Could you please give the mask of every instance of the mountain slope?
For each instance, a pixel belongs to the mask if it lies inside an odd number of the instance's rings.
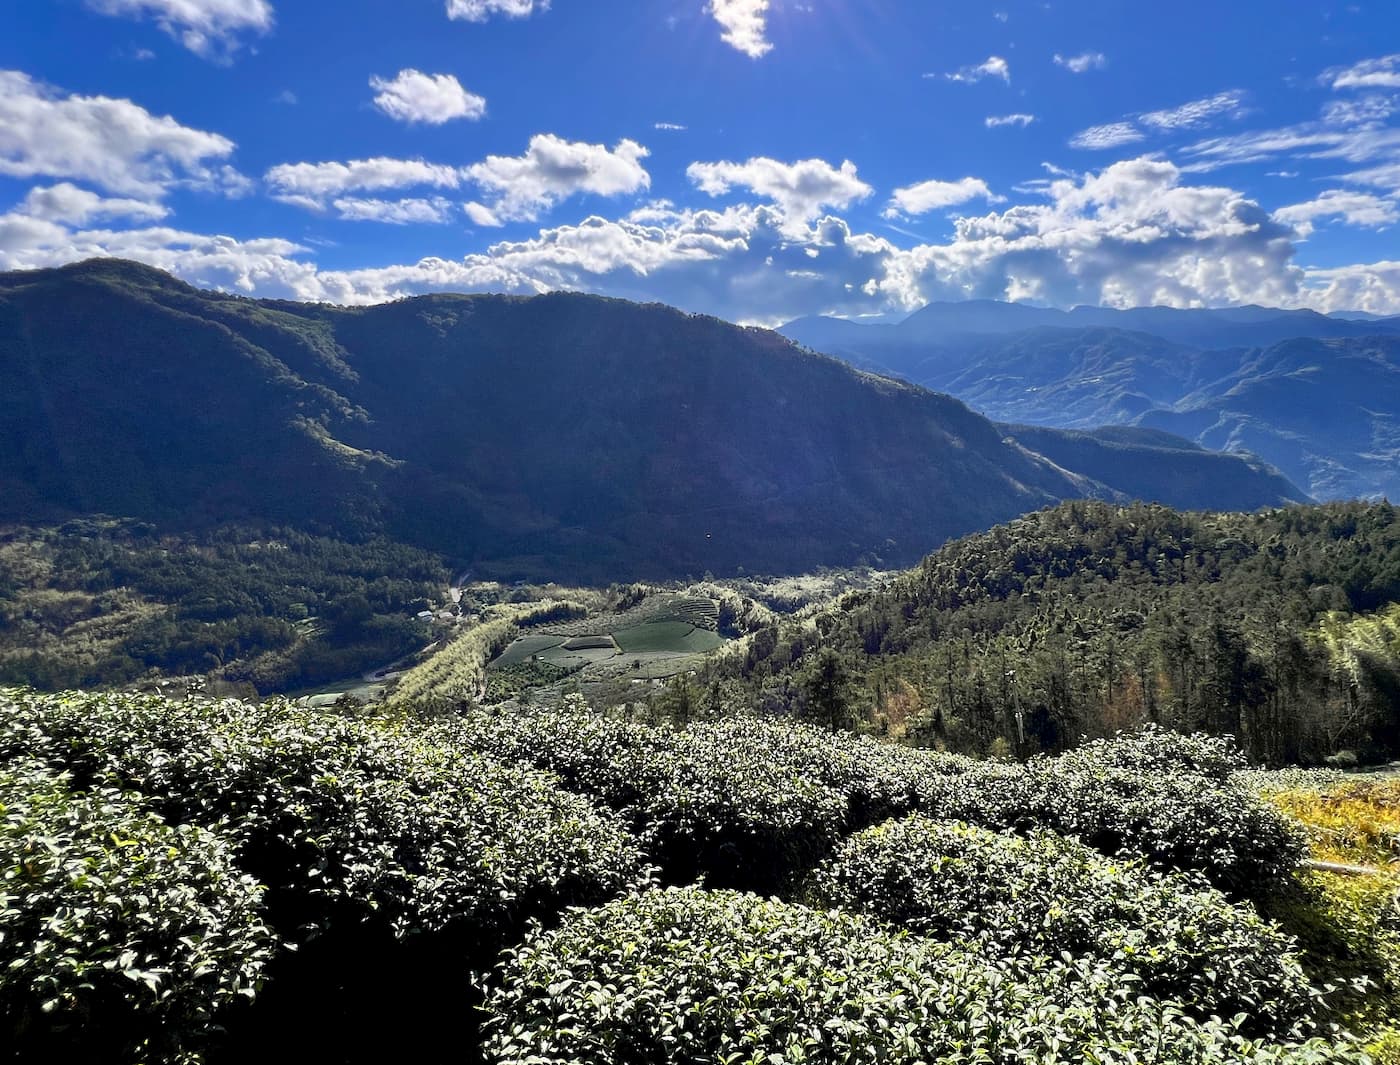
[[[1400,337],[1395,320],[1346,320],[1303,312],[1276,312],[1261,308],[1203,311],[1078,309],[1065,313],[982,301],[959,315],[955,305],[933,305],[899,326],[875,328],[810,320],[794,323],[789,335],[839,341],[827,349],[857,365],[874,368],[958,397],[992,417],[1012,422],[1077,429],[1136,424],[1181,434],[1211,449],[1253,452],[1317,498],[1394,497],[1400,493]],[[1131,326],[1134,331],[1100,324],[1081,328],[1041,325],[1016,331],[1030,320],[1095,321]],[[964,331],[970,323],[982,326],[981,332],[937,332],[938,326]]]
[[[714,668],[736,705],[771,705],[797,692],[799,713],[832,715],[834,711],[958,751],[1010,750],[1026,756],[1147,722],[1232,735],[1256,758],[1287,764],[1321,759],[1343,747],[1391,759],[1400,748],[1400,647],[1391,637],[1400,589],[1400,509],[1386,504],[1337,504],[1245,514],[1184,513],[1157,506],[1070,502],[947,545],[880,589],[849,594],[812,617],[783,621]]]
[[[803,352],[777,335],[664,308],[568,294],[535,297],[431,296],[365,309],[260,301],[202,292],[135,264],[103,260],[60,270],[0,275],[0,518],[27,519],[97,511],[187,525],[268,519],[321,531],[387,534],[504,572],[612,578],[748,570],[793,571],[873,556],[908,561],[943,541],[1059,499],[1115,493],[1022,447],[956,399],[854,371],[836,360]]]

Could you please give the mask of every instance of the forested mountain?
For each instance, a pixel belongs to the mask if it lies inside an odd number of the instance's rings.
[[[795,571],[872,556],[909,562],[941,542],[1063,498],[1146,494],[1182,503],[1245,506],[1296,500],[1301,494],[1271,472],[1235,464],[1208,496],[1182,498],[1168,454],[1157,481],[1138,470],[1122,491],[1101,464],[1095,479],[1036,455],[955,399],[852,370],[837,360],[808,354],[779,336],[661,307],[563,293],[539,297],[431,296],[365,309],[254,300],[196,290],[150,268],[108,259],[57,270],[0,275],[0,519],[34,521],[100,512],[181,527],[268,522],[339,536],[384,535],[504,572],[614,577],[750,570]]]
[[[792,708],[827,723],[864,721],[955,750],[1031,754],[1147,722],[1235,735],[1254,757],[1281,763],[1315,760],[1348,749],[1366,755],[1395,757],[1400,745],[1400,512],[1391,505],[1335,504],[1252,514],[1186,514],[1158,506],[1071,502],[948,545],[881,591],[851,595],[813,617],[772,627],[720,668],[740,702]]]
[[[1254,452],[1317,499],[1400,496],[1400,319],[1343,319],[1250,307],[1213,311],[1078,309],[1065,312],[984,301],[931,306],[898,326],[865,326],[822,319],[796,321],[783,329],[789,337],[873,371],[892,375],[956,396],[995,419],[1080,430],[1111,425],[1144,425],[1183,435],[1210,449]]]

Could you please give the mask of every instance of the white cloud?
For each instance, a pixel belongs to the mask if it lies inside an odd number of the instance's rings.
[[[882,215],[887,218],[895,218],[921,215],[931,211],[963,204],[976,199],[998,203],[1002,198],[994,195],[983,179],[967,177],[957,181],[949,182],[932,180],[897,189]]]
[[[721,27],[721,39],[750,58],[758,59],[770,52],[773,47],[766,37],[769,0],[709,0],[707,10]]]
[[[742,163],[725,161],[693,164],[687,169],[687,176],[700,190],[712,196],[725,195],[735,187],[745,188],[777,205],[790,222],[804,222],[813,219],[826,207],[842,209],[871,195],[874,189],[859,178],[855,164],[847,160],[838,169],[823,160],[811,159],[788,164],[770,158],[756,157]]]
[[[1129,144],[1139,142],[1145,139],[1145,135],[1132,124],[1127,122],[1120,122],[1092,127],[1081,132],[1071,139],[1070,145],[1075,148],[1090,150],[1102,150],[1120,147]]]
[[[1325,311],[1340,310],[1356,310],[1383,315],[1400,315],[1400,262],[1384,261],[1370,264],[1358,264],[1335,268],[1309,270],[1306,275],[1303,299],[1309,305]]]
[[[100,96],[64,95],[18,71],[0,71],[0,174],[23,178],[43,177],[79,179],[118,193],[154,198],[174,185],[187,184],[239,192],[247,182],[238,173],[212,163],[228,158],[234,150],[233,142],[219,135],[183,126],[170,116],[157,117],[131,101]]]
[[[267,170],[265,180],[275,198],[303,206],[323,207],[330,198],[349,192],[378,191],[426,186],[438,188],[458,188],[464,177],[458,168],[416,160],[407,160],[379,157],[373,159],[338,162],[282,164]]]
[[[239,47],[238,34],[245,32],[264,34],[272,29],[274,21],[273,8],[264,0],[88,0],[88,7],[102,14],[137,18],[150,17],[166,32],[192,51],[206,58],[224,58]]]
[[[1340,190],[1330,190],[1310,201],[1286,207],[1274,212],[1274,220],[1294,227],[1303,238],[1313,233],[1317,219],[1336,218],[1347,225],[1370,228],[1377,228],[1389,225],[1400,219],[1400,207],[1393,200],[1383,199],[1372,194]]]
[[[1191,102],[1176,108],[1149,112],[1139,115],[1139,122],[1159,130],[1167,131],[1198,128],[1219,117],[1224,117],[1237,120],[1247,113],[1244,105],[1245,93],[1238,91],[1229,91]]]
[[[1015,126],[1026,127],[1036,121],[1036,115],[1025,113],[1015,113],[1002,116],[987,116],[984,123],[988,129]]]
[[[1360,128],[1376,128],[1400,110],[1400,100],[1391,95],[1373,94],[1354,98],[1330,101],[1324,108],[1323,121],[1325,125]]]
[[[448,74],[429,75],[414,69],[404,69],[392,79],[371,76],[370,85],[377,93],[373,104],[383,113],[399,121],[440,125],[455,119],[478,120],[486,114],[486,99],[465,90],[456,77]]]
[[[451,220],[454,213],[454,204],[441,196],[430,199],[415,198],[396,200],[365,198],[342,197],[334,200],[332,205],[341,219],[351,221],[372,221],[391,224],[442,224]]]
[[[983,63],[973,66],[964,67],[958,71],[946,74],[946,78],[955,82],[972,83],[977,82],[989,77],[999,78],[1009,84],[1011,80],[1009,64],[1004,58],[997,56],[991,56]]]
[[[1363,61],[1347,68],[1335,68],[1324,75],[1324,81],[1329,82],[1334,89],[1366,88],[1400,88],[1400,53]]]
[[[1055,64],[1065,68],[1076,74],[1081,74],[1096,69],[1104,69],[1107,65],[1107,57],[1101,52],[1086,52],[1078,55],[1067,57],[1057,53],[1053,58]]]
[[[66,182],[51,186],[32,188],[16,211],[31,217],[64,224],[83,225],[96,220],[122,218],[145,221],[155,221],[164,218],[170,211],[162,205],[134,199],[106,198]]]
[[[502,15],[509,18],[525,18],[537,11],[541,12],[548,11],[550,4],[549,0],[447,0],[446,9],[449,19],[476,22],[484,22],[494,15]]]
[[[781,206],[738,204],[715,210],[692,210],[656,201],[617,219],[592,217],[457,259],[430,257],[411,263],[348,271],[319,270],[304,246],[282,239],[242,240],[155,227],[118,232],[85,230],[14,212],[0,217],[0,269],[52,265],[106,253],[140,259],[196,282],[261,295],[362,303],[445,289],[528,292],[573,289],[667,303],[736,320],[770,323],[807,314],[865,315],[917,308],[930,300],[978,297],[1037,300],[1064,307],[1076,304],[1214,306],[1249,303],[1400,313],[1400,263],[1385,263],[1309,271],[1295,264],[1296,232],[1241,192],[1227,187],[1190,184],[1183,170],[1161,159],[1131,159],[1085,175],[1054,174],[1038,201],[958,220],[948,241],[901,247],[829,215],[795,222]]]
[[[550,133],[533,136],[524,155],[516,157],[492,156],[461,171],[464,176],[491,194],[494,200],[488,205],[493,215],[502,221],[531,221],[558,202],[577,193],[611,197],[635,193],[650,187],[650,175],[640,163],[650,152],[635,141],[623,139],[612,150],[603,145],[566,141]]]

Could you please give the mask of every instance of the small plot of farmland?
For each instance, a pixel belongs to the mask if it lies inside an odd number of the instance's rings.
[[[725,641],[718,633],[718,604],[705,597],[668,593],[653,595],[626,611],[546,624],[514,641],[489,667],[488,688],[494,679],[501,690],[512,690],[532,669],[542,680],[562,670],[595,679],[629,674],[648,679],[661,679],[694,669],[705,655],[721,647]]]

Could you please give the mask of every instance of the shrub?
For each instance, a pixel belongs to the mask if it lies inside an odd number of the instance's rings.
[[[558,711],[524,708],[507,717],[474,714],[436,726],[442,744],[477,750],[506,762],[527,762],[557,775],[566,787],[592,797],[621,814],[643,842],[648,855],[671,883],[689,883],[703,876],[713,885],[776,892],[831,850],[845,826],[846,804],[842,793],[809,775],[800,775],[772,757],[767,745],[700,730],[682,733],[609,719],[575,708]]]
[[[450,1021],[454,1038],[470,1037],[474,1015],[457,1016],[472,967],[490,968],[502,947],[517,941],[530,920],[552,921],[567,906],[602,902],[636,883],[641,874],[639,849],[620,823],[542,773],[432,742],[419,730],[303,710],[287,704],[197,703],[118,695],[41,696],[0,692],[0,762],[19,756],[41,758],[86,784],[110,784],[139,791],[169,822],[221,827],[235,841],[239,866],[268,885],[267,919],[300,949],[275,961],[254,1011],[230,1035],[230,1062],[266,1057],[367,1060],[428,1055]]]
[[[691,888],[652,892],[570,915],[557,930],[532,936],[503,966],[488,1005],[486,1058],[497,1065],[616,1065],[620,1063],[895,1063],[1096,1063],[1360,1062],[1359,1052],[1318,1042],[1289,1047],[1256,1046],[1226,1022],[1195,1022],[1170,1007],[1139,998],[1132,986],[1104,967],[1039,959],[1008,961],[886,931],[859,916],[815,910],[728,892],[711,893]]]
[[[1105,768],[1115,768],[1146,773],[1184,773],[1208,778],[1220,782],[1228,781],[1233,774],[1247,768],[1247,760],[1231,738],[1198,733],[1189,735],[1149,724],[1137,730],[1121,732],[1110,738],[1091,741],[1075,749],[1072,759]]]
[[[1160,868],[1199,871],[1218,887],[1238,897],[1258,897],[1286,883],[1306,852],[1304,837],[1292,823],[1231,775],[1229,767],[1235,763],[1225,741],[1150,730],[1094,743],[1052,759],[1039,759],[1028,766],[1021,820],[1078,837],[1104,854],[1141,856]]]
[[[877,826],[849,839],[812,876],[807,892],[814,903],[865,913],[922,935],[943,939],[976,939],[998,954],[1040,953],[1100,959],[1137,978],[1150,996],[1180,1002],[1189,1013],[1225,1017],[1247,1013],[1251,1032],[1290,1033],[1310,1021],[1319,1003],[1286,936],[1247,907],[1236,906],[1201,880],[1180,874],[1164,875],[1105,857],[1074,840],[1040,830],[1024,838],[961,824],[916,817]]]
[[[640,857],[624,830],[586,802],[559,789],[548,777],[466,751],[433,744],[415,731],[301,709],[277,700],[257,707],[234,701],[172,703],[154,696],[0,693],[0,762],[17,756],[41,759],[78,779],[140,791],[169,822],[222,826],[239,841],[239,863],[271,888],[272,917],[289,930],[339,913],[388,926],[399,936],[466,923],[484,941],[504,945],[529,918],[547,916],[569,905],[601,902],[635,881]]]
[[[163,1061],[192,1060],[222,1012],[253,995],[276,945],[260,916],[262,890],[234,866],[232,847],[216,834],[195,827],[169,827],[130,795],[102,787],[75,794],[68,779],[34,762],[0,768],[0,1026],[12,1054],[26,1060]]]
[[[692,725],[689,735],[730,749],[757,748],[789,778],[810,778],[843,794],[847,804],[846,829],[860,828],[925,807],[933,797],[946,794],[947,779],[978,772],[983,765],[970,758],[880,742],[870,738],[789,722],[742,718]]]

